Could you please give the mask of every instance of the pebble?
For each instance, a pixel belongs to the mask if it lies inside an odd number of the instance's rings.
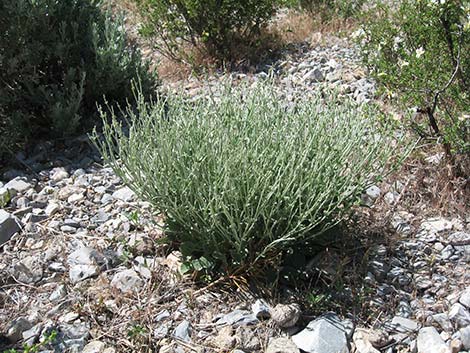
[[[183,341],[188,343],[191,342],[191,326],[189,322],[190,321],[184,320],[176,327],[173,333],[173,336]]]
[[[461,304],[467,308],[468,309],[470,309],[470,287],[468,287],[461,295],[459,299],[460,304]]]
[[[396,332],[406,333],[409,332],[417,331],[419,327],[419,325],[416,321],[406,318],[398,316],[396,316],[392,319],[391,324],[392,326]]]
[[[44,273],[43,269],[43,265],[39,257],[33,256],[27,256],[22,260],[12,266],[11,274],[20,282],[30,284],[34,284],[40,281],[43,277]]]
[[[10,193],[11,197],[17,196],[16,195],[16,194],[21,193],[23,193],[32,187],[33,186],[24,179],[25,178],[17,177],[4,185],[3,188],[8,190]]]
[[[251,312],[246,310],[237,309],[221,317],[216,323],[218,325],[246,325],[255,324],[259,322],[255,315]]]
[[[349,353],[348,343],[345,332],[338,317],[333,314],[329,314],[310,322],[305,329],[292,337],[292,340],[300,350],[310,353]]]
[[[417,347],[418,353],[450,353],[450,349],[441,337],[438,332],[434,327],[427,327],[420,329],[417,339]]]
[[[9,213],[2,209],[0,209],[0,246],[10,240],[13,235],[21,230],[18,220],[13,216]]]
[[[6,331],[6,337],[11,343],[15,343],[22,339],[23,338],[23,334],[24,332],[29,330],[33,327],[32,323],[27,320],[26,318],[22,317],[21,317],[14,320],[7,326]]]
[[[222,328],[221,328],[218,333],[216,337],[211,338],[212,345],[218,349],[220,349],[224,351],[229,351],[233,349],[236,345],[237,343],[237,339],[234,335],[233,328],[230,326],[226,326]]]
[[[453,226],[451,221],[448,220],[443,218],[430,218],[421,224],[422,229],[432,233],[439,233],[445,231],[451,230]]]
[[[270,308],[268,304],[263,300],[259,299],[257,299],[253,305],[252,303],[252,311],[256,318],[260,319],[269,319],[271,315],[270,312]]]
[[[300,317],[301,313],[300,306],[297,304],[277,304],[270,312],[272,320],[281,328],[288,328],[294,326],[298,321]]]
[[[443,313],[438,313],[440,314],[436,314],[432,315],[433,320],[439,324],[444,331],[451,332],[453,329],[453,327],[448,315],[449,314]]]
[[[457,303],[455,304],[454,304],[449,312],[449,317],[452,321],[456,323],[457,327],[462,328],[470,325],[470,314],[467,310],[462,304],[458,303]]]
[[[300,353],[299,349],[297,347],[293,341],[289,338],[285,337],[281,337],[277,338],[274,338],[270,340],[265,353]]]
[[[245,326],[241,326],[236,329],[235,335],[237,342],[237,348],[247,352],[254,352],[259,351],[261,347],[261,343],[258,337],[254,333],[251,329]]]
[[[356,330],[353,335],[353,340],[356,350],[357,353],[380,353],[380,351],[374,348],[373,344],[370,341],[369,335],[369,331],[364,329],[356,329]]]
[[[460,335],[460,339],[464,348],[468,350],[470,350],[470,326],[468,326],[463,328],[462,328],[458,331]]]
[[[106,349],[106,345],[104,342],[98,341],[91,341],[84,347],[82,353],[104,353],[105,347]]]
[[[144,281],[140,277],[135,271],[130,269],[126,269],[116,273],[113,277],[110,284],[125,293],[129,293],[140,290],[144,285]]]
[[[128,187],[124,187],[115,191],[112,195],[113,198],[126,202],[128,202],[132,201],[135,197],[135,193]]]

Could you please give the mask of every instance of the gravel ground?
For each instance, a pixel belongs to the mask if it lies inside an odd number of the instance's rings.
[[[40,352],[266,352],[275,353],[304,352],[328,353],[339,352],[406,352],[437,353],[470,351],[470,215],[448,217],[402,202],[417,175],[412,171],[404,171],[393,181],[369,188],[364,194],[364,203],[373,207],[360,212],[360,219],[365,221],[353,227],[359,234],[345,236],[343,247],[326,248],[308,263],[309,280],[295,287],[287,284],[270,293],[251,290],[243,277],[223,278],[211,284],[201,286],[179,272],[180,256],[162,243],[162,220],[106,167],[85,136],[74,140],[38,145],[30,155],[17,154],[17,164],[25,168],[6,170],[0,183],[0,290],[0,349],[18,348],[25,344]],[[369,103],[375,96],[375,84],[361,67],[356,49],[345,40],[329,36],[318,41],[316,46],[304,44],[269,66],[260,66],[255,74],[236,73],[215,75],[204,79],[190,79],[166,85],[169,90],[183,90],[194,97],[217,89],[222,81],[255,82],[271,75],[287,99],[294,100],[298,92],[308,93],[331,87],[363,104]],[[440,155],[434,154],[426,162],[431,169]]]

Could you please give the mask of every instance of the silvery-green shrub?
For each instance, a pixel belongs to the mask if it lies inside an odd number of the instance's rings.
[[[102,138],[95,134],[95,140],[105,159],[119,176],[143,199],[151,203],[165,218],[166,234],[173,244],[179,248],[187,260],[196,261],[199,267],[210,267],[218,271],[244,270],[249,271],[268,262],[276,262],[285,249],[312,240],[348,216],[365,188],[382,177],[386,171],[386,166],[395,152],[396,141],[372,105],[360,106],[346,98],[340,98],[332,93],[312,98],[300,97],[296,102],[288,104],[270,84],[261,84],[256,88],[228,88],[219,95],[193,99],[172,95],[146,103],[141,94],[137,108],[131,107],[124,111],[110,114],[103,112],[104,134]],[[123,112],[127,118],[128,128],[123,129],[120,118]]]

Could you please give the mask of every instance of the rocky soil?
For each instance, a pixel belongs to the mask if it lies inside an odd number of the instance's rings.
[[[402,174],[393,181],[369,188],[364,194],[364,203],[373,207],[365,213],[381,219],[382,232],[371,241],[366,242],[346,261],[341,249],[327,248],[309,263],[312,278],[317,279],[296,288],[287,285],[272,295],[250,289],[243,278],[222,279],[212,283],[198,284],[179,273],[180,257],[162,242],[161,221],[147,203],[140,201],[103,163],[85,136],[71,141],[40,144],[29,156],[17,155],[17,164],[24,168],[6,170],[0,183],[0,268],[0,350],[14,349],[21,352],[23,345],[38,352],[84,352],[88,353],[137,352],[250,352],[288,353],[302,352],[329,353],[346,352],[369,353],[386,352],[453,353],[470,351],[470,214],[444,218],[401,202],[415,176],[412,172]],[[329,85],[365,104],[375,97],[375,85],[361,67],[356,50],[347,40],[329,37],[316,40],[316,46],[305,44],[272,65],[259,67],[254,74],[236,73],[167,84],[168,89],[183,89],[191,95],[205,94],[217,88],[224,79],[253,82],[272,75],[288,99],[294,99],[297,92],[313,92]],[[431,166],[437,162],[435,156],[426,161]]]

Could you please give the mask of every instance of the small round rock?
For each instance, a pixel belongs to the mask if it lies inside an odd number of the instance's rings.
[[[279,327],[284,328],[288,328],[294,326],[298,321],[300,317],[301,313],[300,306],[294,303],[295,304],[279,304],[274,307],[271,311],[271,318]]]

